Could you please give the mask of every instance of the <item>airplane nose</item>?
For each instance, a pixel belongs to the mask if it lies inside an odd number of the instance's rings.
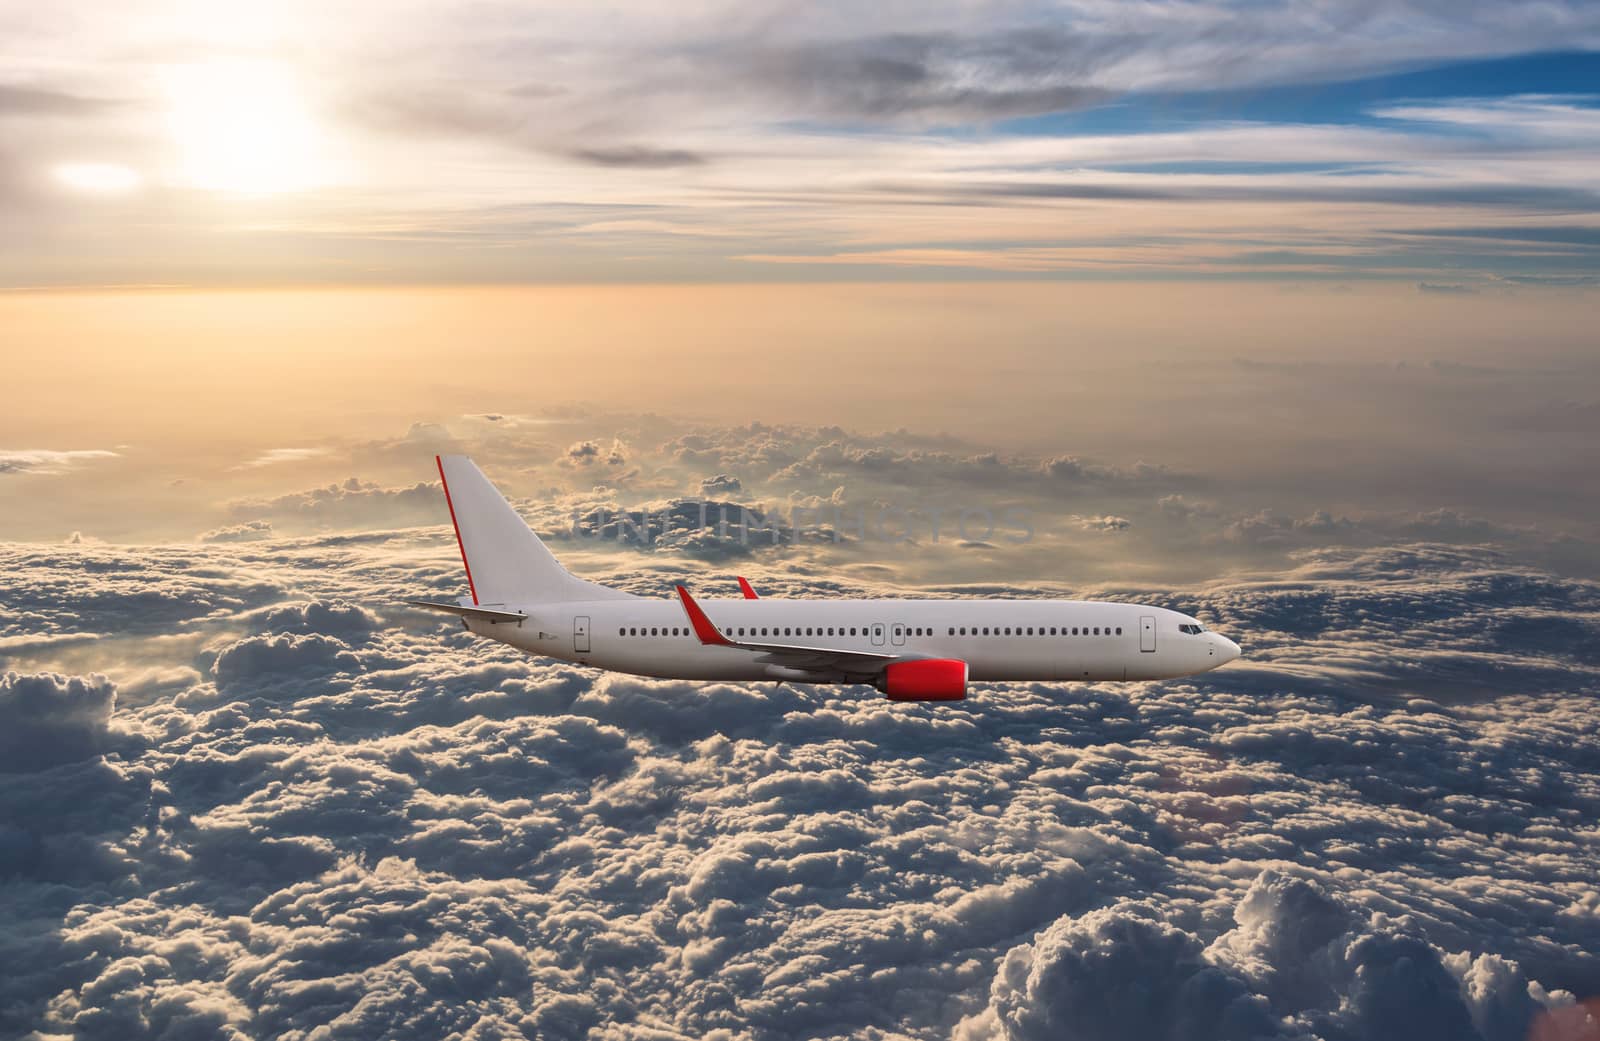
[[[1239,658],[1242,653],[1241,649],[1237,643],[1229,638],[1218,635],[1218,638],[1222,646],[1223,656],[1223,664],[1230,662]]]

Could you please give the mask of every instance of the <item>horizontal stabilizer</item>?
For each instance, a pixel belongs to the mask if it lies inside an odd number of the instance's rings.
[[[452,614],[465,618],[474,618],[492,622],[513,622],[520,623],[528,617],[523,613],[472,606],[466,606],[446,601],[437,601],[421,599],[409,599],[404,601],[407,605],[433,611]]]

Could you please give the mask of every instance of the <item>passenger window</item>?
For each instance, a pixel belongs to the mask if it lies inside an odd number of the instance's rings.
[[[1122,627],[1116,627],[1116,635],[1122,635]]]
[[[1079,635],[1079,627],[1072,627],[1072,635],[1076,636]]]

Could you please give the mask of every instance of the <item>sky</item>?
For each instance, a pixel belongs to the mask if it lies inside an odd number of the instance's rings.
[[[1595,1041],[1600,1035],[1600,387],[1600,8],[1584,3],[1037,3],[561,5],[557,4],[0,4],[0,1039],[624,1039]],[[1106,598],[1189,611],[1242,645],[1244,658],[1212,674],[1158,684],[978,684],[961,704],[889,704],[869,688],[684,683],[608,675],[521,655],[400,602],[467,592],[433,456],[471,454],[572,571],[647,596],[732,597],[743,574],[766,596]],[[719,535],[719,516],[766,517],[751,539]]]
[[[9,232],[0,254],[0,286],[855,280],[952,277],[1403,279],[1447,285],[1592,284],[1596,276],[1596,162],[1600,157],[1600,19],[1591,3],[1037,2],[879,4],[704,3],[591,7],[556,4],[144,4],[108,17],[99,3],[69,2],[0,10],[7,50],[0,62],[0,204]]]

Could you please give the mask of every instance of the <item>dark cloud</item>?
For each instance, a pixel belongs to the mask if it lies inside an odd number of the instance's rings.
[[[14,83],[0,83],[0,118],[11,116],[79,116],[95,114],[111,106],[112,102],[52,88]]]
[[[1397,205],[1493,207],[1544,212],[1553,210],[1594,211],[1600,196],[1588,188],[1554,185],[1488,184],[1453,187],[1434,185],[1378,185],[1355,179],[1326,178],[1303,184],[1205,184],[1129,185],[1110,175],[1099,181],[1076,173],[1058,180],[973,180],[955,183],[882,182],[871,186],[874,190],[893,195],[939,196],[980,203],[985,200],[1036,199],[1178,200],[1228,202],[1271,200],[1286,202],[1316,202],[1339,201]],[[1238,260],[1262,260],[1294,254],[1239,254]],[[1334,253],[1300,254],[1303,261],[1338,259]]]
[[[726,474],[719,474],[703,479],[700,483],[700,489],[703,495],[710,497],[735,493],[743,490],[741,481],[736,477]]]
[[[8,772],[29,772],[94,756],[103,751],[116,698],[116,686],[101,675],[67,677],[57,674],[25,675],[9,671],[0,676],[0,770]]]
[[[281,634],[252,637],[230,644],[218,653],[213,666],[213,673],[219,686],[225,689],[260,683],[299,683],[337,671],[348,671],[359,667],[359,662],[350,652],[348,646],[337,639],[314,633],[305,635]]]
[[[598,166],[643,169],[668,169],[699,165],[706,162],[706,157],[698,152],[682,149],[661,148],[639,145],[619,145],[615,146],[581,148],[572,151],[572,157],[582,162]]]
[[[626,547],[687,554],[702,559],[740,559],[762,550],[772,551],[799,544],[833,544],[860,537],[830,525],[827,511],[792,511],[776,505],[748,504],[712,499],[682,498],[625,509],[606,507],[593,508],[573,516],[566,533],[581,541],[611,547]]]
[[[612,467],[623,466],[627,461],[627,450],[620,440],[614,440],[609,450],[603,448],[594,441],[583,441],[572,444],[566,451],[560,463],[570,467],[584,467],[600,464]]]
[[[198,539],[203,543],[222,543],[255,541],[272,537],[273,531],[271,523],[267,521],[252,521],[247,523],[226,526],[203,533]]]
[[[1107,91],[1088,84],[1088,74],[1120,53],[1117,44],[1042,27],[1033,31],[986,35],[898,34],[753,50],[734,72],[745,87],[768,92],[786,107],[815,116],[854,121],[913,119],[924,122],[990,121],[1088,106],[1106,99]]]

